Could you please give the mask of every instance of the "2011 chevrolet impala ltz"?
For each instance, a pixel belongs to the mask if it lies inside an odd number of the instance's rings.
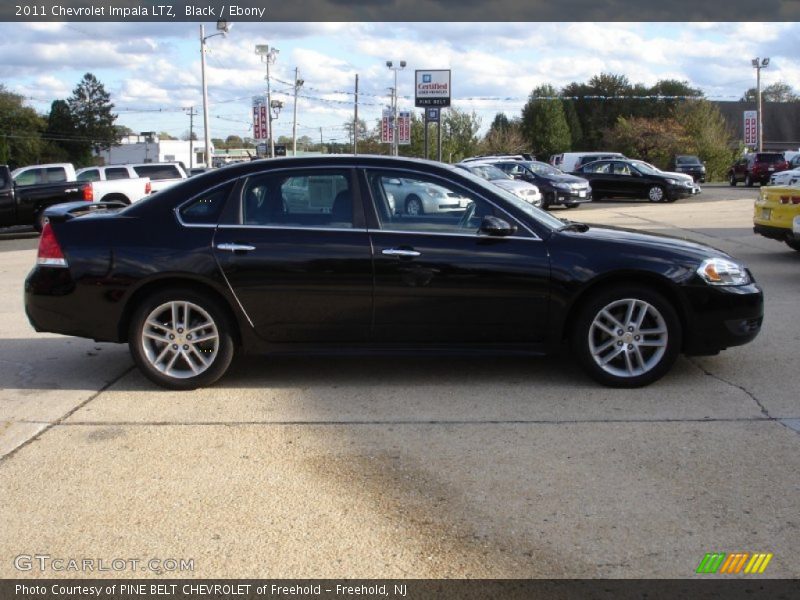
[[[237,349],[252,352],[347,350],[527,352],[541,354],[567,343],[587,374],[606,385],[626,387],[646,385],[665,375],[680,353],[709,354],[751,341],[760,331],[764,296],[747,268],[727,254],[704,245],[668,237],[561,220],[463,170],[428,161],[370,156],[322,156],[256,161],[207,172],[127,207],[104,204],[70,203],[51,208],[40,240],[37,262],[25,284],[25,309],[34,329],[128,344],[135,363],[152,382],[178,390],[212,384],[225,373]],[[454,199],[452,210],[409,213],[397,192],[410,186]]]

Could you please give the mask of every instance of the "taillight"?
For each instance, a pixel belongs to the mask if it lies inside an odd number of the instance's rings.
[[[48,221],[43,227],[39,242],[37,260],[37,264],[46,266],[59,267],[68,267],[67,263],[50,223]]]
[[[82,199],[85,201],[93,201],[94,199],[93,188],[91,183],[86,183],[81,187],[82,195]]]
[[[149,181],[147,181],[145,185],[145,194],[148,195],[151,193],[152,189],[151,182]]]
[[[787,205],[789,204],[800,205],[800,196],[780,196],[780,203]]]

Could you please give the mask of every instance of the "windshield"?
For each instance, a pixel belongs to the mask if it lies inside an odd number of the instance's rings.
[[[757,162],[762,162],[772,164],[785,161],[783,154],[771,153],[759,153],[756,157]]]
[[[486,180],[509,179],[513,179],[511,177],[498,168],[490,165],[477,165],[473,166],[469,166],[469,171],[478,176]]]
[[[494,195],[499,196],[506,202],[512,205],[540,223],[554,230],[560,229],[564,224],[563,220],[558,219],[547,212],[534,206],[530,203],[495,185],[488,184],[485,179],[472,173],[473,166],[469,169],[458,169],[458,172],[465,177],[478,184],[484,189]]]
[[[635,165],[638,170],[643,173],[649,175],[658,175],[662,173],[661,171],[652,165],[643,161],[636,160],[632,160],[631,163]]]
[[[536,174],[544,176],[559,176],[564,174],[562,171],[546,163],[534,161],[529,162],[525,162],[524,165]]]
[[[699,158],[696,156],[676,156],[676,164],[683,165],[696,165],[701,164]]]

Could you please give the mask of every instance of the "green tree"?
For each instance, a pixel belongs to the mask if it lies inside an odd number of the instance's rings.
[[[726,177],[727,171],[735,156],[739,153],[734,142],[733,133],[717,107],[709,101],[701,99],[682,103],[676,107],[674,112],[675,118],[683,127],[691,143],[690,147],[691,152],[695,153],[706,163],[707,175],[707,180],[721,180]],[[690,153],[686,148],[680,153]]]
[[[165,131],[162,131],[157,134],[159,140],[164,140],[166,141],[178,139]],[[188,131],[184,132],[185,139],[188,139]],[[196,133],[193,132],[193,139],[196,140],[197,138]]]
[[[481,154],[515,154],[528,150],[528,146],[525,137],[522,133],[520,119],[509,120],[499,112],[489,130],[484,137],[481,143],[480,150]],[[504,117],[504,121],[498,122],[498,116]]]
[[[565,116],[562,102],[557,96],[555,89],[550,85],[543,85],[534,89],[522,110],[522,131],[526,141],[536,154],[546,160],[551,155],[569,150],[571,144],[570,131]]]
[[[762,101],[767,102],[792,102],[800,99],[791,86],[784,81],[779,81],[762,88]],[[742,101],[753,102],[757,101],[757,88],[751,88],[746,91],[741,99]]]
[[[119,141],[117,130],[114,125],[117,115],[112,113],[113,105],[110,101],[110,95],[92,73],[86,73],[73,91],[67,102],[76,126],[84,138],[88,139],[89,148],[97,151],[109,149],[113,145]]]
[[[225,146],[230,149],[241,148],[243,147],[243,141],[241,137],[237,135],[228,135],[225,140]]]
[[[25,106],[23,97],[8,90],[0,83],[0,164],[7,164],[13,168],[38,163],[45,146],[40,134],[46,127],[44,121],[33,108]]]
[[[71,162],[78,166],[91,165],[91,155],[89,142],[82,135],[78,129],[67,102],[63,100],[56,100],[51,105],[45,136],[47,143],[47,148],[43,160],[50,162]]]
[[[687,147],[690,147],[690,140],[684,127],[674,118],[659,119],[655,118],[633,117],[621,117],[607,135],[607,143],[612,147],[616,148],[627,156],[640,159],[654,164],[660,168],[666,168],[674,155],[686,152]]]
[[[442,160],[448,162],[455,163],[478,153],[480,141],[477,135],[480,128],[481,120],[473,110],[471,113],[452,107],[441,112]],[[431,127],[431,133],[429,137],[429,144],[434,154],[437,142],[435,128]]]

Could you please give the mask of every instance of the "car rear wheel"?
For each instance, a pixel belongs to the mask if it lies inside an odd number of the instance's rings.
[[[655,185],[651,187],[648,191],[648,199],[652,202],[660,202],[665,200],[666,195],[663,187]]]
[[[405,204],[406,206],[406,214],[415,216],[423,214],[424,212],[422,203],[419,197],[415,195],[411,195],[407,197]]]
[[[796,240],[786,239],[788,240],[785,240],[786,244],[791,248],[797,251],[800,251],[800,241]]]
[[[609,386],[630,388],[647,385],[661,378],[673,365],[680,351],[682,334],[680,322],[674,309],[664,297],[649,289],[631,285],[612,287],[596,295],[580,310],[572,334],[571,344],[580,364],[589,375],[599,382]]]
[[[734,174],[732,172],[729,176],[729,185],[733,187],[737,186],[737,182]]]
[[[565,206],[569,209],[571,209],[578,208],[580,204],[578,203],[570,203]]]
[[[214,299],[194,290],[179,288],[157,292],[150,296],[136,309],[131,322],[129,333],[129,347],[134,361],[147,378],[166,389],[186,390],[209,385],[218,380],[226,371],[233,357],[234,347],[230,324],[225,312]]]

